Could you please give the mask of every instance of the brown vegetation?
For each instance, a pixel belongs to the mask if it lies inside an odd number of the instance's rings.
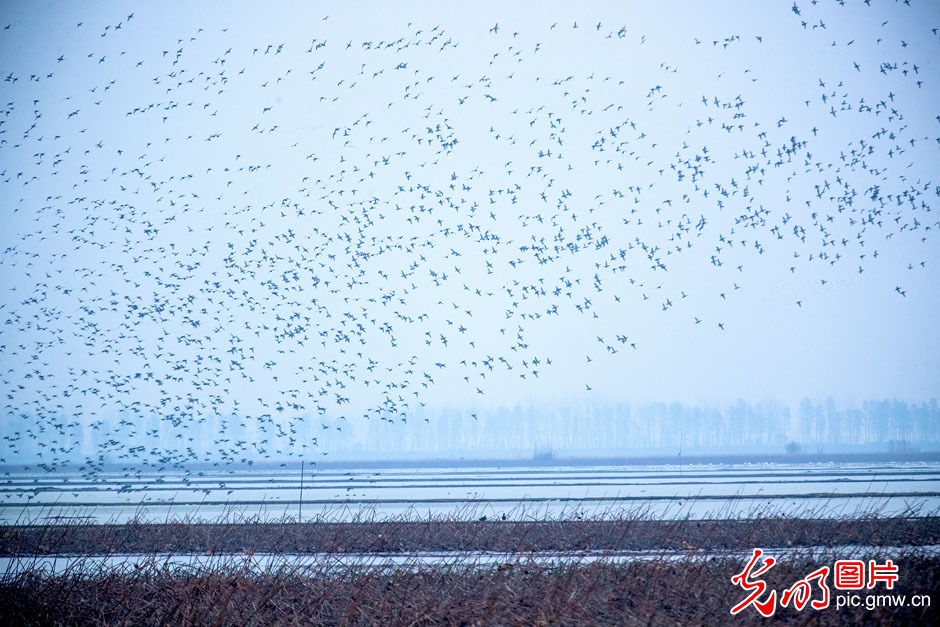
[[[0,555],[74,553],[149,553],[153,552],[200,553],[256,552],[279,553],[458,551],[536,552],[541,551],[690,549],[697,546],[707,550],[764,547],[862,545],[875,546],[914,546],[940,543],[940,516],[917,517],[810,519],[790,517],[761,518],[742,520],[649,520],[635,517],[601,520],[539,520],[535,521],[463,520],[446,516],[419,522],[402,517],[378,521],[296,523],[236,521],[227,523],[191,524],[180,522],[159,524],[132,522],[116,525],[37,525],[0,527]]]
[[[915,547],[939,543],[940,516],[856,519],[759,518],[752,520],[657,521],[633,517],[599,520],[469,521],[452,518],[310,523],[237,521],[209,524],[158,524],[13,526],[0,528],[0,554],[18,558],[21,567],[0,575],[0,625],[70,624],[199,625],[433,625],[617,625],[646,624],[717,625],[727,623],[768,624],[752,607],[732,618],[729,609],[748,595],[730,579],[744,568],[747,558],[720,553],[727,548],[749,554],[752,548],[812,546],[779,556],[776,566],[762,577],[773,590],[785,589],[814,570],[844,557],[886,559],[882,550],[861,547],[903,547],[891,553],[901,575],[891,594],[936,594],[940,559]],[[929,607],[835,608],[835,597],[827,610],[778,609],[775,621],[796,624],[934,624],[936,611]],[[146,554],[114,567],[90,561],[57,573],[29,564],[29,556],[61,554]],[[280,555],[262,569],[242,559],[183,566],[170,566],[160,553],[254,553]],[[555,561],[539,559],[539,551],[649,550],[656,554],[632,562],[572,557]],[[454,551],[435,562],[408,561],[409,552]],[[367,557],[379,553],[402,553],[407,559],[394,566]],[[487,561],[464,551],[507,552],[514,556]],[[320,557],[303,561],[288,559],[291,553],[320,553]],[[366,555],[361,561],[330,558],[354,553]]]
[[[392,570],[375,568],[296,572],[287,567],[261,574],[233,569],[218,569],[198,574],[162,572],[154,563],[132,572],[45,578],[30,572],[0,582],[0,624],[267,625],[273,624],[452,625],[604,625],[653,624],[718,625],[730,620],[729,609],[747,595],[729,581],[744,566],[738,559],[699,559],[642,561],[623,564],[583,563],[549,566],[521,559],[484,568],[463,562]],[[836,609],[834,602],[827,610],[778,610],[776,620],[796,624],[933,624],[931,608]],[[892,593],[909,595],[937,591],[938,559],[895,557],[903,576]],[[773,588],[781,590],[832,559],[817,557],[784,560],[764,577]],[[734,618],[735,623],[767,624],[751,607]]]

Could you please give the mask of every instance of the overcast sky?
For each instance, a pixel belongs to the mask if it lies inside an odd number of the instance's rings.
[[[266,417],[284,424],[305,416],[400,419],[421,405],[484,408],[549,400],[710,403],[773,398],[793,405],[805,396],[851,402],[892,397],[915,401],[936,397],[940,371],[938,205],[940,8],[930,1],[783,2],[543,3],[241,3],[237,4],[5,2],[0,10],[0,321],[3,411],[44,421],[153,415]]]

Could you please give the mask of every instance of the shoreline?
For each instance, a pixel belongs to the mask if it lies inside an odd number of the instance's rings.
[[[921,451],[874,452],[856,451],[825,453],[773,454],[720,453],[610,455],[561,456],[552,454],[523,457],[439,457],[423,459],[347,459],[310,461],[311,472],[318,470],[452,468],[554,468],[596,466],[624,467],[663,466],[755,465],[766,464],[792,465],[801,464],[851,464],[940,462],[940,451]],[[149,465],[137,465],[106,463],[96,468],[96,473],[134,473],[153,474],[208,471],[217,472],[236,472],[269,470],[291,472],[300,467],[301,458],[273,460],[254,460],[236,463],[196,462],[156,469]],[[0,473],[40,473],[54,476],[59,473],[82,473],[88,468],[81,462],[64,461],[56,464],[54,469],[38,464],[0,464]]]

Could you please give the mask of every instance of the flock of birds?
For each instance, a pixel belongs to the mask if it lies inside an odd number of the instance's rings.
[[[57,35],[36,38],[19,15],[0,28],[0,193],[4,225],[0,240],[0,385],[4,419],[0,464],[30,457],[50,471],[79,454],[85,471],[94,473],[110,462],[163,469],[211,458],[232,461],[314,453],[318,437],[359,420],[405,421],[436,387],[448,395],[483,396],[496,379],[524,386],[551,369],[578,372],[569,362],[628,359],[646,340],[631,325],[638,316],[723,333],[729,322],[722,315],[770,265],[806,287],[790,305],[798,316],[808,297],[900,253],[909,272],[931,272],[925,252],[934,244],[940,183],[930,178],[940,145],[936,68],[940,22],[907,24],[908,2],[812,1],[744,25],[757,31],[711,35],[730,26],[699,24],[696,32],[649,31],[625,10],[621,20],[491,21],[487,27],[425,23],[419,16],[390,15],[361,30],[354,15],[292,20],[287,35],[229,14],[199,24],[195,13],[149,25],[142,9],[97,23],[98,16],[71,23]],[[826,61],[800,60],[800,49],[831,51]],[[20,36],[30,40],[28,57],[12,55]],[[907,298],[903,275],[888,298]],[[212,442],[199,440],[199,425],[211,425]],[[576,357],[561,349],[565,335],[577,349]]]

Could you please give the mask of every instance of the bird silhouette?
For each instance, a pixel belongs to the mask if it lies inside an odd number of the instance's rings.
[[[726,36],[710,37],[701,23],[682,33],[674,54],[654,50],[643,24],[611,20],[618,12],[567,22],[462,24],[455,18],[431,25],[402,9],[366,34],[351,15],[317,16],[303,38],[280,29],[231,27],[221,14],[162,17],[153,9],[55,26],[67,49],[53,37],[35,41],[28,58],[5,53],[0,121],[0,183],[4,205],[0,347],[4,412],[19,422],[4,434],[1,461],[30,457],[52,470],[73,459],[91,476],[113,463],[157,469],[303,456],[331,437],[346,437],[362,420],[404,424],[434,394],[476,399],[509,380],[521,390],[555,372],[592,392],[594,368],[634,362],[657,347],[656,325],[725,341],[735,330],[734,311],[763,290],[761,268],[772,268],[799,284],[794,316],[819,292],[870,277],[864,270],[901,260],[912,278],[893,289],[910,304],[927,274],[937,223],[935,85],[926,69],[939,42],[935,29],[897,35],[890,26],[862,27],[858,14],[907,15],[911,7],[826,7],[793,3],[758,23],[742,18]],[[828,54],[825,73],[798,62],[803,48]],[[11,52],[19,45],[18,20],[0,32],[0,50]],[[786,59],[793,74],[781,78],[766,54]],[[786,37],[769,37],[765,27],[776,20]],[[598,51],[588,64],[573,53],[581,48]]]

